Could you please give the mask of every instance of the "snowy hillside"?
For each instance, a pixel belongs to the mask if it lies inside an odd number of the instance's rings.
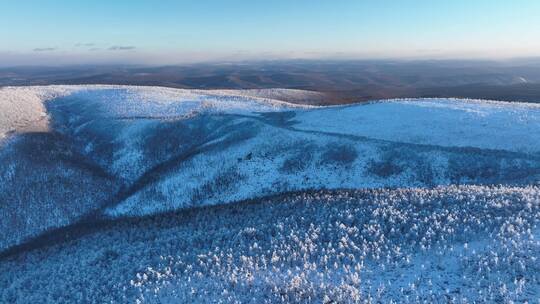
[[[483,149],[490,149],[529,153],[540,153],[540,133],[536,132],[540,129],[540,106],[536,104],[515,103],[475,100],[441,99],[404,99],[370,103],[363,106],[354,106],[334,108],[318,111],[310,111],[302,113],[296,118],[300,123],[296,128],[304,130],[329,132],[359,136],[398,142],[445,146],[473,147]]]
[[[296,90],[190,90],[150,87],[92,85],[0,88],[0,213],[5,220],[0,223],[0,269],[11,269],[23,277],[17,281],[0,274],[0,302],[135,302],[188,301],[187,292],[204,303],[208,299],[261,303],[245,296],[252,291],[269,302],[349,302],[408,299],[419,302],[454,297],[457,302],[533,299],[538,296],[538,241],[540,162],[540,105],[459,99],[407,99],[378,101],[347,106],[315,107],[324,96],[315,92]],[[76,287],[61,284],[84,284],[90,280],[119,290],[106,294],[91,286],[86,295],[56,295],[54,290],[72,290]],[[39,277],[53,273],[54,289]],[[21,264],[26,258],[35,268],[28,273]],[[492,276],[482,263],[500,271],[500,276]],[[74,279],[70,273],[79,267],[85,275]],[[386,284],[397,276],[401,278],[397,285]],[[512,256],[512,252],[526,253],[528,258]],[[143,247],[130,249],[132,240]],[[33,297],[20,298],[20,291]],[[524,266],[514,270],[514,262]]]
[[[76,85],[74,86],[8,87],[0,88],[0,139],[6,136],[6,133],[14,132],[34,125],[45,118],[46,114],[44,102],[63,96],[69,96],[73,98],[88,98],[101,103],[116,115],[124,117],[134,116],[159,117],[174,117],[191,114],[196,112],[215,111],[247,112],[262,111],[273,111],[284,108],[301,106],[282,101],[283,100],[291,100],[298,104],[315,102],[321,99],[324,95],[314,92],[297,90],[277,89],[245,90],[212,90],[208,91],[196,90],[186,90],[155,87],[119,86],[109,85],[90,85],[86,86]]]
[[[60,95],[63,91],[59,90],[52,90],[42,91],[35,88],[22,88],[0,88],[0,140],[2,140],[7,134],[28,128],[36,127],[37,128],[46,126],[46,122],[42,122],[46,119],[46,112],[43,101]]]

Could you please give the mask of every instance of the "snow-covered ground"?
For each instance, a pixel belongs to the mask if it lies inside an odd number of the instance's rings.
[[[7,134],[24,129],[33,125],[38,126],[45,126],[47,122],[43,122],[47,116],[43,101],[53,97],[53,95],[33,88],[17,87],[18,88],[7,87],[5,88],[0,88],[0,140],[6,137]]]
[[[445,99],[407,99],[374,102],[359,106],[334,107],[321,110],[301,112],[296,119],[301,122],[295,127],[304,130],[312,130],[352,135],[406,143],[412,143],[443,146],[475,147],[483,149],[494,149],[518,152],[533,153],[540,153],[540,105],[536,104],[502,102],[475,100]]]
[[[0,259],[0,302],[185,302],[189,299],[205,302],[237,303],[402,301],[487,302],[534,300],[538,298],[538,265],[540,154],[540,106],[534,104],[452,99],[419,99],[387,100],[347,106],[315,107],[325,95],[301,90],[188,90],[152,87],[94,85],[80,86],[7,87],[0,90],[0,190],[0,249],[11,253]],[[44,247],[52,239],[59,244]]]
[[[187,90],[156,87],[120,86],[110,85],[53,85],[49,86],[11,87],[0,88],[0,136],[4,137],[9,132],[18,130],[42,119],[47,115],[43,102],[64,96],[69,96],[73,98],[85,98],[101,102],[111,114],[125,117],[136,116],[172,117],[208,111],[241,112],[271,111],[287,108],[309,107],[290,103],[285,100],[291,100],[297,103],[312,103],[321,99],[323,94],[308,91],[279,89],[247,90]]]
[[[161,170],[155,178],[146,180],[144,184],[137,184],[138,189],[116,205],[107,209],[106,213],[113,216],[140,215],[204,205],[220,204],[291,191],[319,189],[402,187],[430,187],[436,185],[449,185],[454,183],[493,184],[505,183],[514,184],[523,184],[540,180],[540,160],[532,156],[500,152],[470,150],[458,148],[445,149],[436,146],[420,147],[414,145],[365,139],[344,138],[323,134],[298,132],[290,128],[285,129],[245,118],[231,122],[233,130],[249,128],[250,133],[241,133],[218,139],[199,148],[201,152],[178,161],[170,161],[166,170]],[[119,172],[130,172],[128,164],[141,163],[137,168],[145,167],[145,156],[135,157],[131,153],[129,159],[120,158],[114,167]],[[142,146],[128,144],[129,151],[142,151]],[[232,143],[224,144],[227,139],[232,139]],[[212,143],[217,146],[207,149]],[[141,152],[135,155],[145,155]]]
[[[278,196],[257,201],[192,210],[140,219],[135,219],[82,227],[57,235],[59,243],[0,260],[0,303],[333,303],[427,303],[440,302],[451,303],[536,303],[540,296],[540,229],[540,189],[536,187],[521,187],[451,186],[425,189],[314,191]]]
[[[44,103],[55,98],[66,96],[73,98],[85,98],[101,102],[111,114],[128,118],[142,116],[158,118],[174,118],[179,116],[205,112],[235,112],[242,113],[262,111],[272,111],[291,108],[310,107],[302,104],[318,103],[325,95],[315,92],[298,90],[278,89],[243,90],[187,90],[158,87],[149,87],[106,85],[52,85],[47,86],[9,87],[0,88],[0,140],[10,133],[28,130],[44,130],[47,125],[47,115]],[[295,103],[287,102],[289,100]]]

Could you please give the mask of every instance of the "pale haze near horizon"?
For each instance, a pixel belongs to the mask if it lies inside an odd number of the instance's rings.
[[[46,0],[12,1],[0,0],[0,66],[30,65],[97,64],[171,64],[195,62],[276,59],[455,59],[495,59],[540,56],[540,1],[528,0],[503,1],[499,0],[489,1],[438,1],[416,0],[392,1],[351,1],[251,1],[243,0],[221,1],[88,1]]]

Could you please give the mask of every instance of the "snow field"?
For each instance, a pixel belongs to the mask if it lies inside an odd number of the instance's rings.
[[[456,147],[472,147],[484,149],[491,149],[538,154],[540,147],[540,106],[536,104],[517,103],[471,100],[445,99],[413,99],[409,100],[391,100],[360,105],[341,107],[332,107],[319,110],[300,112],[296,119],[300,121],[296,128],[306,130],[339,133],[397,142]]]

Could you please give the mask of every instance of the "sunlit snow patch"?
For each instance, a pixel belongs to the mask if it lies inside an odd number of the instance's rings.
[[[320,110],[301,112],[295,119],[301,122],[296,127],[303,130],[329,132],[359,136],[398,142],[430,145],[468,147],[503,150],[517,152],[535,153],[540,152],[540,106],[535,104],[456,99],[412,99],[408,100],[393,100],[343,107],[332,107]]]

